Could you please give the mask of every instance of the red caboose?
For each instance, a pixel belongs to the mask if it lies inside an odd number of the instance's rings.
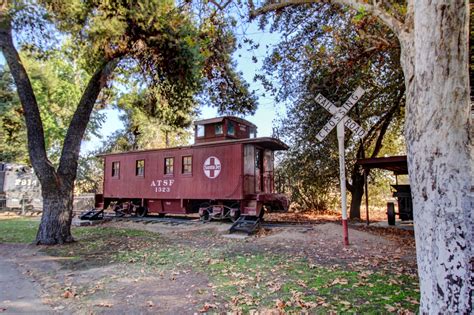
[[[264,211],[286,211],[288,207],[287,199],[283,195],[274,193],[274,151],[288,149],[287,145],[277,139],[268,137],[256,138],[256,126],[246,120],[230,116],[204,120],[195,122],[195,144],[190,146],[109,154],[104,154],[104,208],[112,205],[117,213],[134,213],[140,216],[150,213],[161,214],[175,214],[200,213],[202,219],[229,217],[234,220],[241,215],[263,216]]]

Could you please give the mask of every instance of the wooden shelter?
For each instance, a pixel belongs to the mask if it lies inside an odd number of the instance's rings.
[[[391,171],[396,175],[396,184],[392,186],[398,191],[393,195],[398,198],[399,204],[400,218],[405,219],[412,218],[411,198],[409,185],[398,185],[398,179],[397,175],[404,175],[408,174],[407,157],[406,155],[402,156],[380,157],[374,158],[358,159],[356,163],[364,169],[364,182],[366,194],[365,193],[366,199],[365,201],[366,205],[366,221],[369,226],[369,209],[367,176],[370,169],[376,168]],[[400,208],[406,209],[407,213],[401,213]],[[389,223],[390,221],[390,212],[389,214]]]

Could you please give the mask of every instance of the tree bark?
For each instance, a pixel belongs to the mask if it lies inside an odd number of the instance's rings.
[[[56,181],[56,176],[53,165],[48,159],[46,153],[44,137],[44,131],[36,98],[33,91],[31,83],[21,61],[17,51],[13,44],[11,24],[10,18],[7,11],[8,6],[6,1],[0,8],[0,48],[5,58],[14,80],[22,107],[24,114],[27,129],[28,149],[30,160],[40,182],[45,181]]]
[[[58,182],[54,183],[49,181],[42,181],[43,201],[43,213],[36,239],[37,244],[51,245],[72,242],[73,238],[70,231],[72,217],[73,203],[74,182],[76,177],[81,142],[95,103],[100,92],[111,75],[117,64],[116,59],[99,67],[89,81],[71,121],[65,139],[57,173]]]
[[[470,118],[468,64],[468,3],[464,0],[425,1],[419,0],[414,2],[414,54],[412,54],[414,67],[414,80],[409,81],[409,90],[405,134],[407,141],[409,174],[412,186],[417,256],[421,295],[420,312],[436,314],[447,313],[468,314],[472,312],[473,300],[473,212],[469,194],[471,186],[470,144],[469,139]]]
[[[369,131],[365,141],[360,143],[357,154],[357,158],[365,158],[364,150],[364,146],[368,146],[375,140],[374,150],[372,151],[371,158],[376,157],[379,153],[383,146],[383,140],[388,129],[396,113],[400,110],[401,104],[404,94],[405,89],[402,85],[398,94],[398,98],[395,104],[392,104],[391,108]],[[354,164],[351,177],[352,183],[347,187],[351,193],[350,218],[353,219],[360,219],[360,211],[361,203],[365,188],[364,181],[365,181],[364,170],[360,165]],[[369,192],[365,191],[366,195]]]
[[[69,243],[74,241],[70,230],[72,218],[73,202],[73,187],[68,187],[65,185],[61,185],[59,189],[52,189],[53,187],[42,185],[43,208],[43,212],[40,225],[36,237],[36,243],[43,245],[51,245]]]
[[[351,195],[350,214],[350,219],[360,219],[360,208],[362,199],[364,192],[364,170],[358,165],[354,165],[351,177],[352,182],[350,191]]]

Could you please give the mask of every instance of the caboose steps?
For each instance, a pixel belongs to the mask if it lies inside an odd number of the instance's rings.
[[[241,216],[238,220],[234,222],[234,223],[229,230],[229,234],[237,231],[246,233],[250,235],[254,233],[260,228],[262,219],[256,216]]]

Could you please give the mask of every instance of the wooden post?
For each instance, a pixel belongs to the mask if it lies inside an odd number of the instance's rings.
[[[337,125],[337,135],[339,151],[340,176],[341,196],[342,219],[343,233],[344,245],[349,245],[347,218],[346,186],[345,165],[345,161],[344,138],[344,123],[340,121]]]

